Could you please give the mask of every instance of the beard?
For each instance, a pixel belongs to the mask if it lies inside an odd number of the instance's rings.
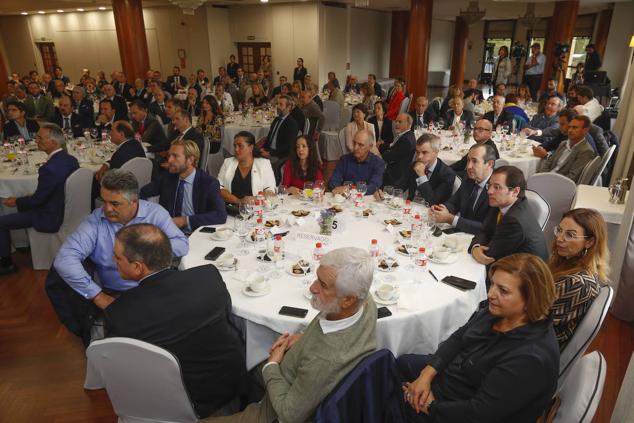
[[[334,301],[330,303],[324,303],[320,300],[318,296],[313,295],[311,301],[311,306],[315,309],[325,314],[332,314],[341,312],[341,307],[337,301]]]

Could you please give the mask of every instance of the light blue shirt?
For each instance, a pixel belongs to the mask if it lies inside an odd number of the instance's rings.
[[[117,223],[113,223],[106,219],[102,207],[93,211],[65,241],[59,251],[54,263],[55,268],[60,276],[77,292],[86,299],[92,299],[105,288],[117,291],[124,291],[139,285],[135,282],[121,279],[113,258],[113,254],[115,235],[124,225]],[[188,239],[179,228],[175,226],[168,212],[159,205],[139,199],[137,215],[125,226],[137,223],[149,223],[155,225],[163,231],[171,242],[173,256],[178,257],[185,256],[188,252]],[[89,257],[96,266],[96,273],[99,278],[99,284],[93,280],[83,267],[82,262]]]
[[[544,69],[545,61],[546,60],[545,55],[540,53],[541,54],[538,54],[536,59],[538,63],[534,66],[526,70],[525,75],[540,75],[544,73]]]
[[[31,140],[31,136],[29,133],[26,122],[26,120],[24,126],[21,126],[16,120],[15,122],[16,126],[18,129],[22,137],[27,141]]]
[[[184,179],[181,179],[180,182],[184,184],[183,193],[182,216],[185,216],[187,221],[187,226],[186,228],[188,232],[191,232],[189,221],[189,216],[195,215],[193,204],[193,199],[192,195],[193,191],[193,185],[196,174],[195,168],[192,173]],[[178,184],[177,189],[178,191]]]

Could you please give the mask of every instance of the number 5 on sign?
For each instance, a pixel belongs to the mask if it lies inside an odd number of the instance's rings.
[[[334,219],[332,223],[332,227],[333,233],[337,233],[337,234],[341,233],[345,231],[345,221],[343,220]]]

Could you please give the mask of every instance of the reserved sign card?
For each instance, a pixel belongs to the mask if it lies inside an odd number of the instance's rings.
[[[330,236],[313,233],[309,232],[297,231],[295,234],[296,240],[310,241],[311,243],[315,243],[319,242],[324,245],[328,245],[331,241]]]

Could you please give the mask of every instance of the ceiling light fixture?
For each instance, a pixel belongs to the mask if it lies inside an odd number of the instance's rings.
[[[100,10],[103,11],[107,10],[106,9],[106,7],[102,6],[97,8]]]
[[[60,9],[58,9],[57,12],[60,13],[64,13],[64,10]]]
[[[21,15],[28,15],[28,13],[26,12],[21,12]]]
[[[260,0],[262,4],[263,3],[268,3],[268,0]]]
[[[478,21],[482,20],[486,13],[486,9],[479,9],[479,1],[470,1],[466,10],[460,9],[460,16],[470,25]]]
[[[41,11],[36,12],[39,14],[45,14],[45,12],[40,10]]]
[[[81,8],[80,8],[75,9],[79,12],[84,12],[85,9]]]
[[[183,14],[191,15],[195,15],[195,10],[206,2],[206,0],[168,0],[173,4],[181,8]]]

